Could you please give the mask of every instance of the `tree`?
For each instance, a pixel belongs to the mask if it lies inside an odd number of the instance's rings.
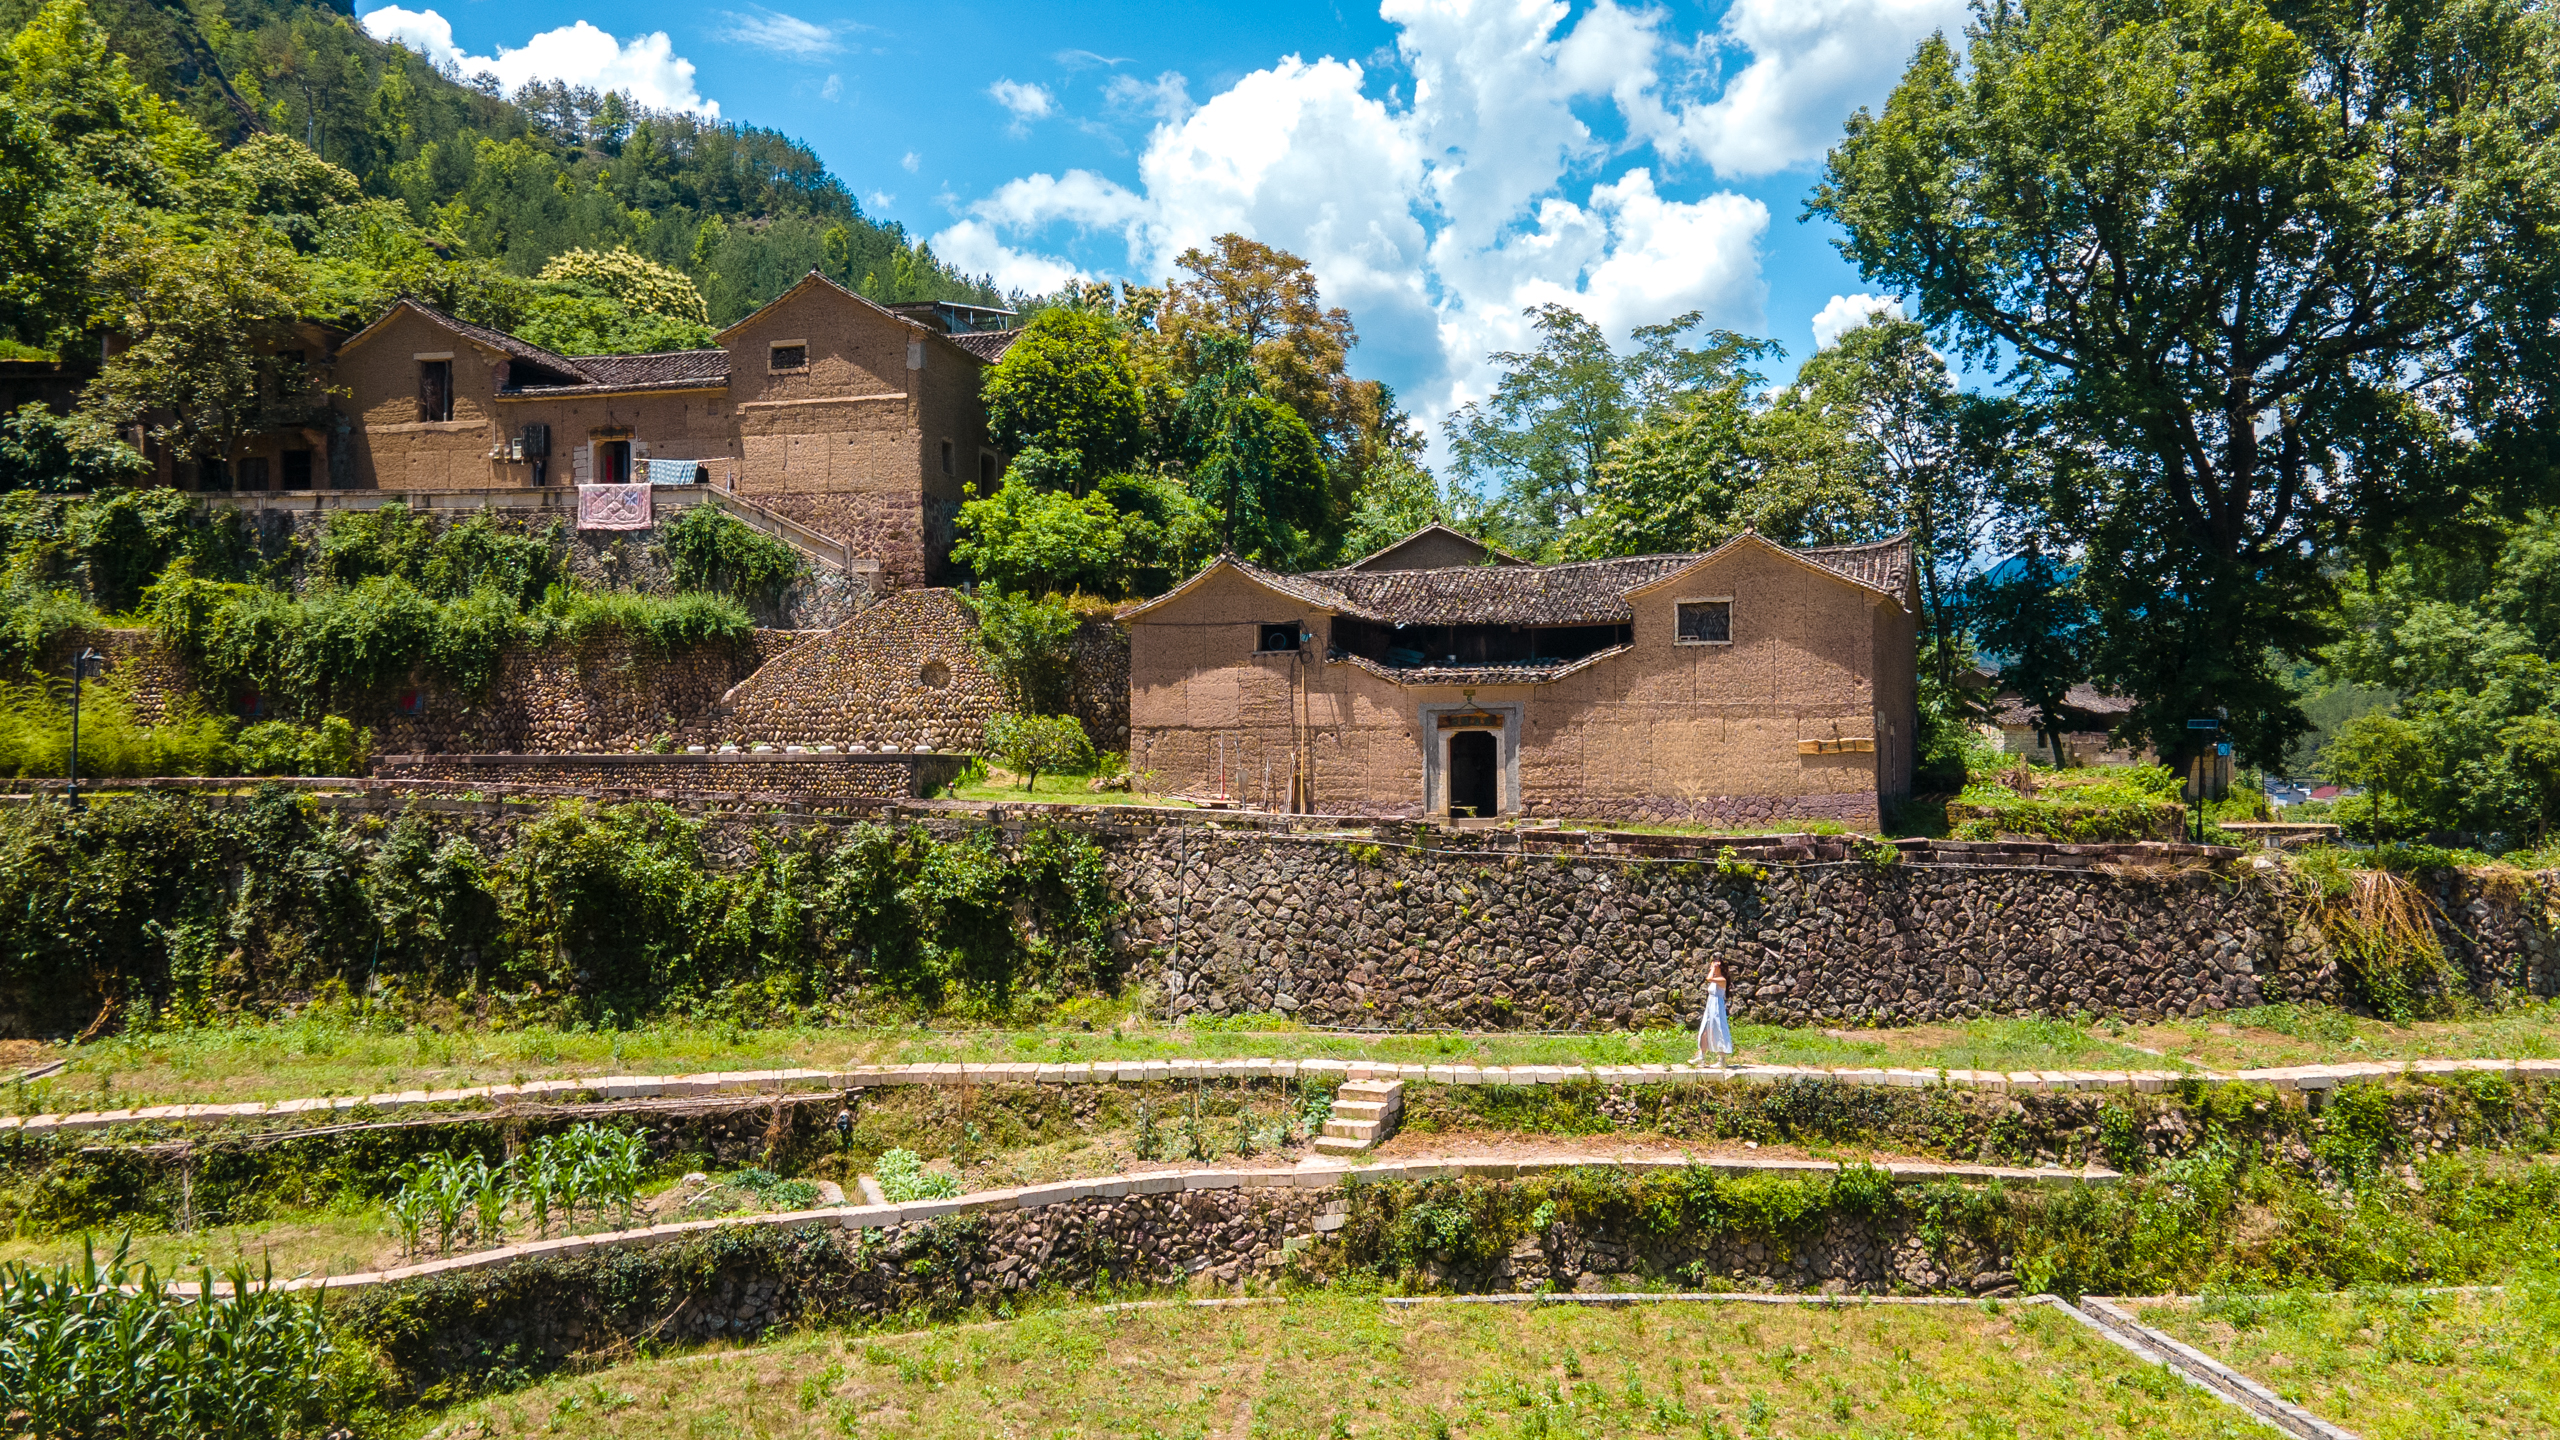
[[[80,317],[86,290],[80,280],[97,231],[94,187],[76,185],[69,161],[51,135],[11,97],[0,94],[0,327],[21,340],[43,341]]]
[[[2508,768],[2527,781],[2537,802],[2535,814],[2537,847],[2548,846],[2552,816],[2560,809],[2560,720],[2545,712],[2518,717],[2502,730]]]
[[[1003,713],[988,720],[984,733],[990,752],[1009,769],[1023,775],[1023,790],[1032,791],[1041,772],[1071,772],[1089,768],[1095,763],[1094,749],[1081,723],[1071,716]]]
[[[1648,418],[1721,390],[1756,386],[1759,378],[1743,367],[1778,352],[1776,345],[1720,330],[1705,331],[1703,348],[1684,347],[1678,339],[1700,323],[1696,311],[1635,331],[1636,351],[1621,357],[1598,327],[1568,307],[1551,303],[1527,311],[1541,340],[1535,352],[1496,352],[1487,358],[1506,369],[1491,399],[1464,405],[1443,424],[1458,483],[1469,488],[1495,483],[1521,543],[1543,550],[1556,548],[1569,528],[1591,515],[1601,467],[1615,444]]]
[[[604,252],[574,247],[552,258],[539,272],[540,281],[579,287],[615,301],[635,312],[687,322],[708,329],[709,311],[700,290],[683,272],[641,257],[625,246]]]
[[[1053,307],[1034,316],[981,383],[991,438],[1008,453],[1043,450],[1068,468],[1060,477],[1071,494],[1083,497],[1106,475],[1123,472],[1136,460],[1143,438],[1144,408],[1126,342],[1112,318],[1079,308]]]
[[[1072,676],[1073,642],[1081,623],[1074,609],[1058,594],[1038,596],[983,588],[968,600],[977,623],[972,644],[994,672],[1014,712],[1030,714],[1057,713],[1065,708]]]
[[[983,582],[1000,590],[1042,594],[1064,592],[1116,596],[1127,594],[1128,541],[1118,508],[1100,495],[1045,489],[1017,472],[1008,475],[996,494],[963,502],[957,526],[962,536],[951,557]]]
[[[1220,548],[1265,565],[1286,569],[1310,551],[1316,529],[1325,522],[1326,472],[1313,432],[1292,409],[1249,390],[1249,381],[1237,381],[1237,392],[1213,399],[1203,407],[1210,417],[1201,438],[1201,455],[1191,474],[1191,490],[1215,514]]]
[[[13,413],[0,415],[0,490],[30,489],[54,493],[93,491],[139,479],[150,470],[145,458],[106,427],[84,415],[56,416],[38,402],[28,402]]]
[[[2365,787],[2374,797],[2371,812],[2372,838],[2376,844],[2387,842],[2393,801],[2408,809],[2421,809],[2440,769],[2439,758],[2421,730],[2400,717],[2376,710],[2357,717],[2341,728],[2324,753],[2324,766],[2333,781]]]
[[[2373,553],[2406,518],[2447,506],[2449,493],[2547,478],[2560,205],[2550,134],[2560,117],[2560,53],[2549,16],[2523,0],[2387,0],[2361,8],[2250,0],[2031,0],[1979,7],[1959,56],[1942,36],[1924,42],[1881,113],[1853,116],[1808,209],[1843,227],[1842,248],[1866,276],[1917,298],[1922,321],[1978,360],[2015,360],[2021,395],[2050,406],[2105,463],[2098,482],[2063,508],[2089,561],[2080,585],[2100,610],[2091,655],[2099,673],[2138,700],[2128,728],[2167,747],[2184,743],[2183,715],[2222,709],[2243,756],[2272,764],[2306,725],[2280,664],[2327,640],[2325,552]]]
[[[152,438],[186,461],[226,461],[246,434],[269,427],[304,392],[303,376],[274,358],[299,310],[300,275],[290,247],[264,227],[242,227],[210,233],[200,244],[181,241],[162,231],[129,224],[112,233],[97,259],[92,281],[107,304],[110,326],[126,343],[106,360],[83,398],[86,412],[108,426],[145,424]]]
[[[2000,656],[2002,684],[2016,690],[2033,714],[2057,766],[2064,764],[2060,712],[2068,691],[2087,677],[2087,608],[2072,587],[2072,578],[2031,540],[2022,553],[1980,579],[1972,609],[1979,623],[1978,642],[1982,649]]]
[[[1928,644],[1927,661],[1942,692],[1954,693],[1966,624],[1962,601],[2005,494],[2015,482],[2023,421],[2016,402],[1960,391],[1917,322],[1879,317],[1851,329],[1807,359],[1792,385],[1778,395],[1758,427],[1758,452],[1774,478],[1795,477],[1781,492],[1803,496],[1795,531],[1807,543],[1852,543],[1899,529],[1911,537]],[[1775,538],[1780,519],[1759,526]]]
[[[218,148],[210,135],[135,79],[80,0],[52,0],[10,38],[6,49],[7,91],[24,114],[47,131],[75,172],[138,205],[171,206],[181,203],[214,163]]]

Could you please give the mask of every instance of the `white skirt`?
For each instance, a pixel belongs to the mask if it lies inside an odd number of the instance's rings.
[[[1711,986],[1698,1031],[1698,1046],[1703,1051],[1726,1055],[1735,1053],[1729,1025],[1725,992],[1722,986]]]

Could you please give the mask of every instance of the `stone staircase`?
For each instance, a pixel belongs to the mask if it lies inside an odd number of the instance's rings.
[[[1397,1080],[1356,1079],[1345,1082],[1336,1093],[1324,1133],[1314,1140],[1312,1149],[1321,1154],[1342,1155],[1366,1152],[1393,1135],[1401,1115],[1403,1081]]]

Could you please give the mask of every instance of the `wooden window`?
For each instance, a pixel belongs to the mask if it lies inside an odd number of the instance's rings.
[[[239,463],[237,474],[238,488],[245,490],[266,490],[269,484],[270,462],[265,456],[244,457]]]
[[[286,450],[280,457],[282,485],[285,490],[307,490],[312,488],[312,477],[314,452],[308,449]]]
[[[1730,598],[1713,598],[1677,602],[1678,644],[1731,644],[1731,614],[1732,602]]]
[[[776,372],[805,370],[807,366],[807,342],[795,341],[791,342],[778,342],[772,345],[769,354],[769,369]]]
[[[1296,622],[1260,624],[1257,653],[1282,653],[1299,651],[1301,647],[1301,626]]]
[[[451,421],[453,408],[451,360],[427,360],[420,362],[418,394],[418,419],[423,422]]]

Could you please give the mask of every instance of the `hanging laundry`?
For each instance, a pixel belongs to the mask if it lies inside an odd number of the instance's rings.
[[[656,486],[706,484],[710,481],[707,468],[701,461],[689,459],[662,459],[652,458],[643,462],[648,483]]]
[[[577,529],[582,530],[637,530],[650,528],[653,522],[651,490],[648,484],[583,484],[578,486],[578,508]]]

